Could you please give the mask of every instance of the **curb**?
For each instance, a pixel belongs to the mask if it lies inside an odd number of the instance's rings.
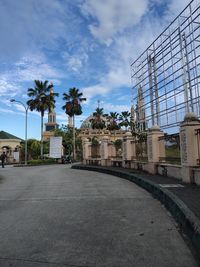
[[[115,170],[107,168],[100,168],[96,166],[73,165],[71,168],[74,169],[93,171],[104,173],[120,177],[121,178],[126,179],[136,184],[145,189],[149,192],[163,204],[168,209],[175,219],[179,225],[180,229],[185,233],[191,244],[195,252],[195,255],[200,262],[200,221],[190,209],[174,194],[168,190],[164,188],[162,188],[158,185],[146,179],[141,178],[132,173],[128,173],[122,170]]]

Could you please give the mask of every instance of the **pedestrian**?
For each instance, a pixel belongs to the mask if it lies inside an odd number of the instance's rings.
[[[4,168],[4,166],[5,160],[7,156],[6,156],[5,152],[3,152],[0,157],[2,165],[2,168]]]

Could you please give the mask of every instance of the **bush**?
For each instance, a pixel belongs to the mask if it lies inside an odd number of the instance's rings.
[[[121,148],[122,146],[122,140],[120,139],[116,139],[118,140],[114,141],[114,145],[116,148],[117,149]]]
[[[56,160],[54,159],[32,159],[34,160],[29,160],[28,163],[28,165],[38,165],[47,164],[51,164],[56,163]]]
[[[99,145],[99,141],[98,141],[97,137],[93,137],[91,141],[92,146],[98,146]]]

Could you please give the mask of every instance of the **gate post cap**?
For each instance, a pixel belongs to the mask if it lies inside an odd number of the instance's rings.
[[[198,121],[199,120],[197,116],[194,112],[189,112],[185,114],[184,118],[184,122],[187,121],[187,122],[190,121]]]

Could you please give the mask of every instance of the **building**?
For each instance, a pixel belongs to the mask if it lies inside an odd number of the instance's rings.
[[[54,136],[54,131],[59,128],[57,127],[59,126],[56,121],[56,114],[54,110],[52,110],[52,111],[48,113],[48,121],[49,122],[45,123],[45,131],[43,133],[43,140],[47,140],[51,139],[49,138]]]
[[[43,133],[43,140],[47,141],[52,137],[54,136],[54,132],[59,126],[56,121],[56,113],[54,109],[52,109],[48,114],[48,121],[49,122],[45,123],[45,131]],[[50,92],[53,92],[53,88],[52,91]]]
[[[120,139],[122,140],[126,133],[126,131],[124,130],[112,130],[112,131],[105,129],[107,128],[101,129],[92,129],[91,122],[92,117],[93,119],[93,115],[90,115],[89,117],[84,120],[80,128],[79,136],[82,140],[85,138],[89,138],[91,139],[95,137],[100,140],[105,136],[110,137],[108,138],[112,141],[117,141],[115,140]],[[104,117],[101,118],[106,121],[106,118]]]
[[[0,154],[1,152],[1,155],[4,150],[7,156],[7,162],[10,163],[14,163],[19,162],[20,158],[20,152],[21,144],[23,140],[15,136],[4,131],[0,131]]]

